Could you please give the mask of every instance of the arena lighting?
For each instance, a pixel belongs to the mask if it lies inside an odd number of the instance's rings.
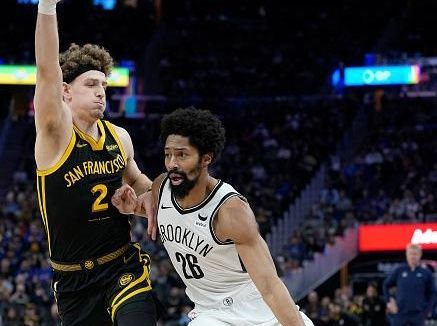
[[[17,3],[20,4],[31,4],[36,5],[38,4],[38,0],[17,0]]]
[[[116,0],[93,0],[93,5],[97,7],[100,7],[105,10],[112,10],[114,9],[116,4]],[[36,5],[38,4],[38,0],[16,0],[18,4],[23,5]]]
[[[116,0],[93,0],[94,7],[95,6],[100,6],[105,10],[113,10],[116,4]]]
[[[26,65],[0,65],[0,84],[13,85],[35,85],[36,79],[36,66]],[[129,85],[129,69],[117,67],[118,68],[114,68],[108,80],[108,86],[115,87],[125,87]]]
[[[348,67],[344,68],[342,75],[338,69],[332,74],[332,85],[335,87],[342,86],[362,86],[385,85],[394,85],[417,84],[419,83],[420,71],[420,67],[417,65],[402,65],[394,66],[376,66],[354,67]]]
[[[427,223],[425,224],[401,224],[379,225],[361,225],[359,228],[359,248],[360,252],[373,252],[396,251],[404,251],[408,243],[418,244],[425,250],[437,250],[437,223]]]

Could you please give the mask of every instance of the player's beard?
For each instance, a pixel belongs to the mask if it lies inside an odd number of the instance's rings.
[[[194,174],[195,172],[196,176],[195,175],[194,179],[190,180],[185,172],[174,169],[168,172],[168,176],[170,176],[170,174],[176,174],[184,180],[178,185],[174,185],[170,180],[170,185],[172,193],[177,199],[182,199],[186,197],[196,184],[197,183],[200,176],[201,170],[200,162],[195,168],[190,171],[189,170],[189,174]]]

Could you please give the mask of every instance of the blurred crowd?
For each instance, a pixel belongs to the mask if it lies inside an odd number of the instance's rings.
[[[286,262],[287,270],[300,267],[304,259],[311,259],[315,252],[322,252],[325,244],[335,242],[335,237],[342,234],[345,229],[354,225],[358,222],[384,224],[404,222],[435,222],[437,218],[437,141],[437,111],[434,106],[434,101],[408,100],[407,99],[389,101],[382,112],[374,112],[372,116],[371,130],[351,159],[345,162],[335,155],[330,157],[330,172],[320,196],[320,201],[314,204],[310,214],[306,218],[301,228],[293,233],[282,251]]]
[[[101,45],[108,49],[117,61],[128,60],[134,60],[140,62],[152,34],[155,23],[155,13],[153,2],[146,0],[128,0],[118,1],[114,10],[102,10],[100,6],[95,6],[91,0],[63,0],[63,4],[58,9],[58,14],[60,33],[60,51],[66,50],[72,42],[82,45],[86,43],[93,43]],[[0,33],[0,64],[34,64],[34,24],[37,10],[35,5],[30,1],[3,0],[0,15],[1,26]],[[78,17],[82,18],[79,24]]]
[[[365,5],[359,2],[347,2],[334,6],[327,2],[320,1],[300,2],[298,10],[295,3],[276,0],[247,0],[236,3],[228,0],[218,0],[206,3],[201,0],[177,1],[168,1],[167,30],[160,61],[161,77],[165,94],[174,97],[193,97],[256,96],[296,94],[314,94],[329,83],[329,75],[340,62],[350,65],[362,62],[364,53],[372,47],[387,23],[387,17],[393,17],[400,13],[406,1],[367,1]],[[362,24],[371,18],[372,24]]]

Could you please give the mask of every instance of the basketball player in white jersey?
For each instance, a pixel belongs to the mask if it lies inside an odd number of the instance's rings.
[[[189,326],[254,325],[271,326],[275,325],[300,326],[313,324],[304,314],[299,312],[287,289],[278,276],[267,245],[259,233],[253,212],[246,200],[230,185],[209,175],[208,168],[219,156],[224,146],[225,132],[220,121],[208,111],[190,108],[179,109],[164,117],[161,123],[161,139],[165,144],[165,164],[168,172],[154,180],[152,191],[157,207],[157,223],[160,237],[176,270],[186,285],[186,293],[195,304],[195,308],[190,315],[193,319]],[[128,186],[122,186],[113,198],[113,203],[121,212],[130,213],[134,210],[137,215],[145,214],[144,206],[149,200],[143,201],[144,194],[136,199],[135,194]]]

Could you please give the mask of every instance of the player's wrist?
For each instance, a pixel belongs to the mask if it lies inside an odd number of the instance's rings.
[[[56,13],[56,4],[61,0],[39,0],[38,7],[38,12],[42,14],[49,15],[55,15]]]

